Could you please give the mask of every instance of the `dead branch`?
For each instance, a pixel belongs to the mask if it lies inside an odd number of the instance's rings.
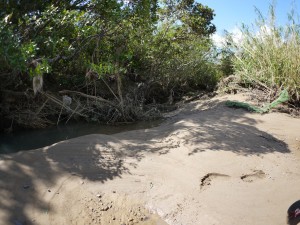
[[[71,109],[67,106],[60,100],[53,96],[45,92],[42,92],[42,94],[43,94],[49,99],[53,102],[59,105],[67,110],[69,110],[73,112],[75,113],[73,114],[81,115],[79,116],[85,117],[87,116]]]
[[[59,91],[59,94],[76,94],[81,96],[84,97],[96,100],[97,101],[103,102],[119,110],[120,110],[120,107],[117,105],[99,96],[95,96],[86,94],[81,92],[67,90],[66,90]]]

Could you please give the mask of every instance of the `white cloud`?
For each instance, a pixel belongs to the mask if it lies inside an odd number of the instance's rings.
[[[220,35],[216,33],[212,35],[212,40],[216,47],[220,48],[224,47],[226,42],[224,41],[226,41],[224,36]]]
[[[243,34],[239,28],[237,27],[235,27],[229,31],[228,32],[231,36],[234,43],[238,45],[239,44],[243,41]],[[219,48],[221,48],[225,46],[226,44],[226,39],[225,35],[221,35],[216,33],[212,37],[212,39],[215,45]]]
[[[259,30],[258,30],[256,35],[259,37],[260,36],[265,36],[272,35],[273,33],[273,31],[270,26],[266,25],[262,25],[264,26],[261,26]]]
[[[231,35],[233,42],[237,45],[241,44],[243,42],[244,38],[244,36],[241,30],[239,29],[241,28],[235,27],[230,31],[229,32]]]

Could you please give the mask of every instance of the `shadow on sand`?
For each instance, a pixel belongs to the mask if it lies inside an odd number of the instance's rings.
[[[124,158],[134,158],[136,162],[144,158],[146,154],[167,154],[175,148],[186,145],[193,146],[188,153],[191,157],[204,151],[230,151],[244,156],[261,155],[274,152],[289,153],[290,151],[285,143],[266,133],[259,130],[254,126],[258,121],[251,119],[245,115],[246,111],[226,108],[223,102],[211,101],[201,105],[192,103],[176,116],[171,118],[161,126],[147,130],[131,131],[130,135],[126,132],[111,136],[103,135],[92,135],[58,143],[42,149],[0,156],[0,206],[0,224],[14,224],[18,225],[41,224],[38,222],[34,222],[29,214],[29,209],[47,212],[53,210],[42,196],[37,194],[37,185],[51,186],[56,184],[58,177],[63,173],[69,173],[93,181],[106,182],[131,171],[124,163]]]

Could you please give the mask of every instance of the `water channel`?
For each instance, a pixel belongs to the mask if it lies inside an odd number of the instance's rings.
[[[78,137],[81,136],[91,134],[104,134],[109,135],[113,134],[132,130],[145,129],[155,127],[162,123],[162,120],[158,121],[147,121],[129,124],[116,126],[96,124],[86,123],[80,122],[64,125],[60,125],[44,129],[26,130],[21,130],[8,134],[0,134],[0,154],[14,153],[20,151],[35,149],[44,147],[55,143],[60,141]]]

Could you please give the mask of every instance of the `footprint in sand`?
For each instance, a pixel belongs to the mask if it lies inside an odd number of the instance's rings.
[[[217,173],[209,173],[207,174],[201,178],[200,186],[200,190],[205,190],[208,186],[212,185],[213,181],[216,180],[225,179],[229,179],[230,177],[229,175]],[[253,182],[259,179],[262,179],[266,177],[266,174],[261,170],[254,170],[253,173],[246,174],[241,176],[240,179],[245,182]]]
[[[210,173],[206,174],[206,175],[202,177],[200,185],[200,189],[203,190],[207,188],[209,186],[210,186],[213,180],[222,178],[224,179],[225,177],[225,179],[230,177],[229,175],[217,173]]]
[[[266,176],[266,174],[261,170],[254,170],[253,173],[249,174],[242,175],[240,178],[245,182],[252,182],[256,180],[265,178]]]

